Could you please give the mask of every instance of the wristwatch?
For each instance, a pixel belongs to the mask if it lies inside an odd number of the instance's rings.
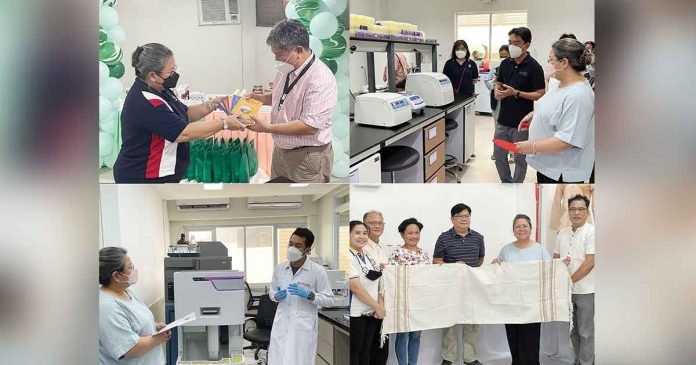
[[[227,122],[224,118],[221,118],[221,120],[223,124],[223,125],[222,129],[224,130],[228,130],[229,126]]]
[[[520,97],[520,93],[519,89],[516,93],[515,97],[518,98]]]
[[[314,301],[315,297],[315,294],[312,292],[310,292],[310,296],[309,294],[308,300],[313,301]]]

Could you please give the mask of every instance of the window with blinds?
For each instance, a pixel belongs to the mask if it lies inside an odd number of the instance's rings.
[[[500,59],[498,52],[499,46],[508,44],[508,33],[511,29],[516,27],[527,26],[527,11],[520,11],[518,12],[492,13],[483,13],[469,14],[461,13],[456,15],[456,29],[457,39],[462,39],[466,41],[469,46],[471,54],[471,59],[475,60],[479,65],[486,61],[499,61]]]

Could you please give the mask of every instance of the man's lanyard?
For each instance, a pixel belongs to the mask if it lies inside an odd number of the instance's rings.
[[[313,53],[312,58],[305,68],[301,71],[296,79],[291,83],[289,83],[290,73],[286,74],[286,80],[283,89],[283,93],[280,100],[278,107],[279,112],[282,108],[285,100],[287,96],[297,83],[300,79],[312,65],[315,60],[315,56]]]

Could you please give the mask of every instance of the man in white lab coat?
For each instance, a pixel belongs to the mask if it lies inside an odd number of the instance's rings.
[[[278,302],[278,306],[272,328],[268,356],[268,365],[311,365],[315,364],[318,333],[318,316],[317,307],[330,305],[333,301],[333,294],[324,268],[308,259],[314,239],[313,233],[308,228],[297,228],[290,237],[287,256],[288,261],[278,265],[274,271],[269,295],[272,300]]]

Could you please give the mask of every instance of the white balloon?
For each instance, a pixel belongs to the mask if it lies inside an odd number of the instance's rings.
[[[102,119],[108,115],[114,112],[112,105],[112,104],[108,98],[107,98],[103,95],[99,95],[99,118]]]
[[[114,8],[107,6],[102,6],[100,9],[99,20],[99,24],[103,27],[108,30],[112,28],[118,24],[119,18],[118,14]]]
[[[99,91],[101,95],[103,95],[110,100],[117,98],[122,95],[123,87],[121,81],[117,79],[112,77],[108,77],[104,84],[100,86],[100,90]]]
[[[109,76],[109,69],[107,65],[103,62],[99,61],[99,76],[100,86]]]
[[[349,141],[350,137],[348,136],[347,136],[343,139],[342,140],[344,148],[343,152],[348,155],[350,154],[350,145]]]
[[[334,163],[333,168],[332,175],[340,178],[347,177],[349,172],[349,163],[348,154],[338,153],[334,149]]]
[[[311,20],[310,25],[310,33],[320,39],[326,39],[330,37],[337,32],[338,22],[334,15],[328,12],[323,12],[318,14]]]
[[[332,148],[335,156],[338,154],[343,154],[344,147],[343,142],[341,139],[334,136],[332,139]]]
[[[110,113],[112,114],[108,115],[104,118],[99,120],[99,122],[100,130],[107,133],[111,135],[114,135],[116,131],[118,123],[118,117],[117,113]]]
[[[285,12],[286,18],[291,19],[297,19],[300,17],[297,13],[295,8],[295,4],[292,2],[288,2],[288,3],[285,8]]]
[[[348,1],[349,0],[323,0],[330,13],[331,13],[335,16],[339,16],[340,15],[345,11]]]
[[[122,27],[117,25],[107,31],[108,37],[108,41],[110,41],[118,45],[122,45],[125,40],[125,33]]]
[[[113,141],[113,135],[107,133],[100,130],[99,135],[99,156],[104,157],[112,153],[114,144]]]
[[[310,34],[309,39],[309,43],[310,47],[315,54],[320,58],[323,51],[323,45],[320,39]]]

